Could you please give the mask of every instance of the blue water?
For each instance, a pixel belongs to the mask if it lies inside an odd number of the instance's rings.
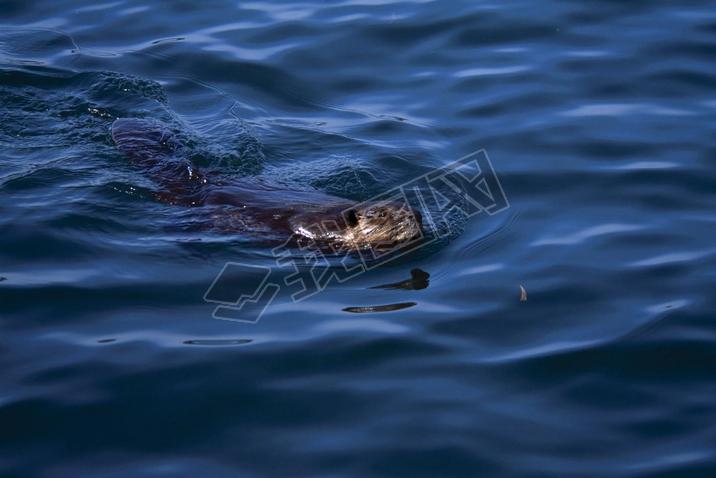
[[[23,477],[275,476],[716,477],[716,243],[716,8],[713,2],[414,1],[252,2],[32,1],[1,1],[0,12],[0,475]],[[178,228],[186,211],[155,201],[152,182],[115,149],[108,130],[116,117],[156,117],[181,131],[192,161],[237,177],[259,175],[361,201],[481,148],[488,153],[511,205],[507,211],[471,218],[448,241],[370,271],[301,302],[272,305],[257,324],[215,320],[203,294],[227,261],[270,266],[271,250],[252,241]],[[418,290],[369,288],[406,279],[414,267],[430,273],[430,286]],[[415,302],[413,306],[391,312],[349,313],[344,308]]]

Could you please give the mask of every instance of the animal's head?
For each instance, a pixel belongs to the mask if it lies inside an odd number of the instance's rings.
[[[336,249],[348,250],[371,249],[381,250],[396,249],[409,242],[419,239],[422,234],[420,213],[404,205],[392,203],[363,203],[347,208],[333,208],[327,211],[305,213],[294,216],[290,221],[293,232],[300,239],[312,241],[319,245],[328,245]]]

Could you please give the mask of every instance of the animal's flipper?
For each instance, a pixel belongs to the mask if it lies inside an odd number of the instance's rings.
[[[185,204],[189,205],[201,203],[202,190],[206,180],[202,174],[195,168],[187,158],[183,158],[179,153],[176,138],[167,125],[159,121],[150,119],[122,118],[113,121],[111,133],[114,141],[118,149],[136,165],[142,169],[144,173],[160,187],[159,198],[165,202]]]

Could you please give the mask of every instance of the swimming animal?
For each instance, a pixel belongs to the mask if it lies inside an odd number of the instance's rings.
[[[119,118],[112,124],[111,135],[118,149],[159,187],[155,196],[162,202],[179,206],[205,208],[206,219],[212,230],[280,240],[287,240],[302,246],[311,245],[330,248],[335,251],[399,248],[403,244],[418,240],[421,236],[421,215],[408,206],[389,202],[358,203],[314,190],[289,189],[256,177],[229,181],[208,174],[195,167],[189,159],[182,154],[176,138],[167,125],[155,119]]]

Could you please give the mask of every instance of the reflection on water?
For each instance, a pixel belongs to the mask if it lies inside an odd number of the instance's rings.
[[[415,302],[402,302],[402,303],[368,306],[359,306],[347,307],[343,309],[343,311],[353,313],[365,313],[388,312],[405,309],[417,305]]]
[[[244,345],[253,342],[249,339],[196,339],[194,340],[190,340],[184,341],[184,344],[191,345],[216,346]]]

